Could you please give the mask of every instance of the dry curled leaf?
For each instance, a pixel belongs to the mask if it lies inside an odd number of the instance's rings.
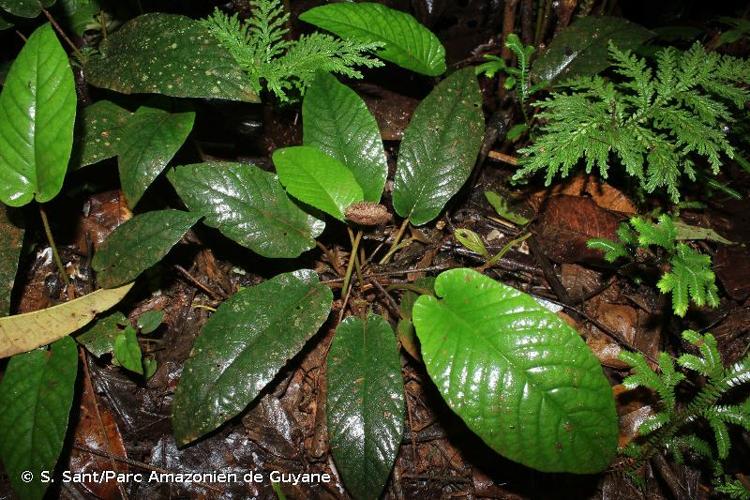
[[[358,202],[349,205],[345,211],[345,215],[346,219],[357,224],[365,226],[375,226],[387,223],[392,216],[384,205],[371,202]]]

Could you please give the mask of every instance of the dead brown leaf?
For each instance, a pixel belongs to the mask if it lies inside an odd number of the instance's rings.
[[[558,183],[554,187],[532,193],[529,202],[537,213],[543,205],[545,200],[553,196],[563,195],[576,196],[589,196],[597,205],[608,210],[629,214],[637,214],[637,209],[631,200],[622,192],[592,175],[578,175],[563,183]]]

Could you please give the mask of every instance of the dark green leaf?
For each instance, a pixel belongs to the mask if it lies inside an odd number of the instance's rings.
[[[400,359],[393,332],[387,321],[380,316],[371,315],[365,320],[353,317],[346,318],[338,327],[327,358],[327,403],[326,410],[331,451],[339,471],[348,489],[354,498],[378,498],[386,484],[398,452],[403,433],[404,405],[404,393]]]
[[[169,251],[200,218],[197,214],[176,210],[167,210],[155,211],[137,215],[114,230],[97,251],[92,262],[92,267],[97,273],[98,284],[106,288],[111,288],[134,280],[143,272],[159,262]]]
[[[15,25],[12,22],[2,15],[1,11],[0,13],[0,31],[6,30],[11,28]],[[0,85],[2,85],[4,78],[0,77]]]
[[[62,187],[72,147],[76,105],[76,95],[73,76],[66,53],[60,44],[51,26],[46,23],[33,33],[11,67],[0,97],[0,201],[11,206],[22,206],[35,199],[40,202],[49,201],[57,195]]]
[[[633,50],[654,36],[654,33],[637,24],[633,23],[622,18],[602,16],[603,17],[584,17],[574,22],[553,39],[547,50],[532,66],[532,78],[538,81],[549,81],[553,83],[577,76],[590,76],[598,73],[610,66],[608,47],[611,40],[620,50]]]
[[[513,460],[545,472],[595,473],[607,468],[617,448],[618,424],[612,391],[597,360],[575,330],[559,317],[543,308],[530,296],[469,269],[454,269],[441,274],[434,285],[437,297],[423,296],[418,299],[413,310],[415,327],[422,347],[422,355],[429,374],[450,407],[463,419],[467,426],[497,452]]]
[[[148,311],[139,317],[137,323],[138,328],[142,334],[149,334],[154,332],[162,323],[164,319],[164,311],[154,310],[152,311]]]
[[[217,228],[226,236],[262,256],[272,258],[293,258],[315,246],[314,238],[321,234],[326,224],[307,214],[291,201],[275,176],[254,166],[232,163],[209,162],[178,167],[169,173],[168,177],[183,201],[191,211],[205,216],[205,224]]]
[[[76,142],[71,161],[71,169],[77,169],[118,155],[123,138],[124,127],[134,114],[109,101],[99,101],[91,105],[85,107],[81,110],[77,119],[76,130]]]
[[[92,24],[96,24],[95,16],[102,10],[98,0],[61,0],[60,3],[64,12],[69,28],[73,30],[77,35],[81,36],[86,30],[90,28]]]
[[[0,204],[0,316],[5,316],[10,313],[11,297],[19,262],[21,251],[23,245],[24,229],[18,226],[17,218],[20,214]]]
[[[221,305],[205,326],[195,343],[190,357],[186,362],[174,398],[172,423],[175,437],[179,445],[185,445],[215,429],[244,409],[319,329],[328,316],[332,303],[332,291],[321,283],[313,270],[300,270],[293,273],[283,274],[254,287],[243,289]]]
[[[276,150],[272,156],[280,181],[291,195],[303,202],[328,214],[342,221],[345,217],[345,210],[352,204],[363,200],[363,192],[352,172],[340,162],[316,148],[308,146],[296,146]]]
[[[87,81],[93,85],[127,94],[138,93],[157,93],[177,97],[213,98],[252,102],[259,101],[245,76],[229,54],[199,22],[183,16],[159,13],[150,13],[138,17],[128,22],[99,46],[101,54],[90,58],[85,68]]]
[[[28,18],[33,18],[38,16],[41,12],[43,7],[48,7],[54,4],[56,0],[0,0],[0,8],[16,16]]]
[[[363,191],[365,201],[380,202],[388,171],[386,156],[377,123],[363,101],[352,89],[341,83],[332,74],[320,72],[308,90],[302,103],[304,144],[316,147],[330,156],[338,160],[351,171]]]
[[[155,108],[140,107],[122,130],[122,139],[118,148],[120,177],[123,191],[130,207],[134,207],[151,184],[163,170],[182,145],[192,129],[195,115],[193,112],[176,113],[172,114]]]
[[[126,316],[120,312],[116,311],[99,319],[92,325],[75,337],[76,341],[84,346],[89,352],[98,357],[111,353],[114,350],[115,340],[125,326],[130,324]]]
[[[377,42],[383,43],[384,47],[378,51],[378,56],[407,69],[431,76],[437,76],[445,72],[446,68],[444,47],[436,36],[409,14],[375,3],[349,3],[343,2],[313,8],[301,14],[299,19],[336,34],[344,39],[351,39],[366,43]]]
[[[113,359],[121,366],[135,373],[142,375],[144,374],[142,358],[142,352],[136,336],[136,330],[131,326],[127,326],[123,332],[118,334],[115,340],[113,352]]]
[[[472,68],[466,68],[455,72],[438,85],[418,106],[405,132],[400,148],[397,171],[394,183],[393,204],[396,212],[416,225],[422,225],[434,219],[453,195],[457,192],[468,178],[474,166],[484,134],[484,121],[481,105],[482,100],[478,84]]]
[[[78,366],[78,356],[76,344],[71,338],[66,337],[50,345],[49,350],[41,349],[14,356],[9,362],[0,385],[0,456],[10,482],[19,498],[33,500],[42,498],[48,485],[40,480],[41,471],[53,471],[61,451],[68,426],[68,420],[73,398]],[[21,475],[25,470],[33,473],[33,482],[24,483]]]

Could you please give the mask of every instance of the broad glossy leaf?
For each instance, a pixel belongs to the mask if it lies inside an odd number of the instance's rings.
[[[0,8],[16,16],[28,18],[33,18],[38,16],[42,11],[43,7],[48,7],[54,4],[56,0],[0,0]]]
[[[363,200],[363,191],[351,171],[345,167],[342,163],[314,147],[306,146],[296,146],[276,150],[272,156],[280,181],[291,195],[303,202],[328,214],[342,221],[345,217],[345,210],[352,204]]]
[[[183,201],[191,211],[205,216],[204,223],[219,230],[226,236],[262,256],[272,258],[294,258],[315,246],[315,238],[324,231],[325,224],[301,210],[287,195],[275,176],[254,166],[234,163],[209,162],[178,167],[167,175]]]
[[[222,48],[210,33],[196,21],[184,16],[160,13],[150,13],[132,19],[111,35],[99,47],[101,55],[91,57],[85,68],[86,80],[93,85],[127,94],[140,93],[155,93],[178,97],[212,98],[251,102],[259,102],[246,77],[227,51]]]
[[[120,177],[123,191],[130,207],[134,207],[151,184],[164,169],[183,144],[192,129],[195,116],[194,112],[172,113],[150,107],[140,107],[128,122],[123,129],[121,142],[118,148]]]
[[[385,152],[376,120],[370,112],[361,98],[349,87],[339,82],[332,74],[320,72],[307,91],[302,106],[304,144],[316,147],[339,161],[351,171],[363,191],[365,201],[380,202],[388,171]]]
[[[133,115],[131,112],[107,100],[97,102],[83,108],[79,113],[76,125],[76,142],[71,160],[71,169],[77,169],[118,155],[123,138],[124,128]]]
[[[469,269],[454,269],[441,274],[434,285],[437,297],[421,296],[413,308],[414,322],[428,373],[449,405],[475,433],[497,452],[513,460],[545,472],[596,473],[606,468],[614,456],[617,444],[618,424],[611,388],[597,360],[575,330],[557,316],[543,308],[530,296]]]
[[[154,211],[137,215],[116,228],[98,249],[92,261],[92,267],[97,273],[97,281],[102,287],[111,288],[135,280],[142,272],[157,264],[200,218],[200,214],[169,209],[168,210]]]
[[[317,274],[311,270],[300,270],[293,273],[286,273],[255,286],[241,290],[220,306],[204,327],[193,347],[190,358],[185,363],[181,379],[175,393],[173,408],[173,431],[178,444],[185,445],[215,429],[239,413],[258,396],[260,392],[319,329],[330,313],[332,302],[332,290],[319,282]]]
[[[116,337],[122,332],[124,327],[131,325],[128,319],[122,312],[116,311],[99,319],[76,336],[75,340],[95,356],[99,357],[113,352]]]
[[[467,180],[474,166],[484,136],[484,119],[481,107],[482,100],[478,84],[472,68],[467,68],[455,72],[439,84],[417,107],[407,128],[400,146],[397,170],[394,183],[393,204],[396,211],[400,216],[411,219],[412,224],[421,225],[433,220]]]
[[[402,438],[405,407],[403,381],[401,375],[401,364],[393,331],[387,321],[380,316],[371,315],[365,320],[349,316],[338,327],[327,358],[327,401],[326,410],[331,451],[338,469],[348,489],[354,498],[378,498],[390,475]]]
[[[24,229],[18,225],[18,218],[20,213],[13,212],[7,207],[0,203],[0,316],[5,316],[10,313],[11,300],[11,296],[17,272],[21,250],[23,245]]]
[[[137,327],[142,334],[150,334],[157,330],[161,325],[164,320],[164,312],[159,310],[152,310],[144,313],[137,319]]]
[[[349,3],[343,2],[313,8],[301,14],[299,19],[335,34],[344,39],[351,39],[363,42],[379,42],[385,45],[378,52],[378,56],[407,69],[431,76],[437,76],[445,72],[446,68],[444,47],[436,36],[409,14],[375,3]]]
[[[46,24],[38,28],[30,37],[11,67],[0,97],[0,201],[11,206],[22,206],[35,199],[40,202],[49,201],[57,195],[62,187],[72,147],[76,105],[76,97],[73,75],[67,56],[50,25]]]
[[[0,456],[12,486],[20,499],[41,499],[48,485],[40,480],[40,472],[54,470],[62,448],[68,425],[69,415],[73,399],[78,366],[78,355],[75,341],[69,338],[64,338],[54,343],[47,349],[36,350],[13,357],[9,362],[0,385]],[[25,483],[21,478],[24,471],[33,473],[33,482]]]
[[[633,50],[655,35],[654,33],[639,25],[621,18],[604,16],[598,17],[589,16],[577,20],[555,37],[544,54],[536,60],[532,66],[532,78],[538,81],[549,81],[553,83],[577,76],[590,76],[598,73],[610,66],[608,47],[611,40],[621,50]]]
[[[79,298],[50,308],[23,314],[0,318],[0,359],[28,351],[55,341],[77,331],[92,321],[96,315],[109,309],[121,301],[131,288],[133,284],[114,289],[107,289],[99,290]]]

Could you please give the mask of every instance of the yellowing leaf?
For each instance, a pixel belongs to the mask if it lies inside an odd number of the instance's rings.
[[[22,353],[53,342],[76,331],[92,321],[97,314],[107,310],[122,300],[131,288],[131,284],[114,289],[103,289],[66,303],[38,311],[8,317],[0,318],[0,359]]]

